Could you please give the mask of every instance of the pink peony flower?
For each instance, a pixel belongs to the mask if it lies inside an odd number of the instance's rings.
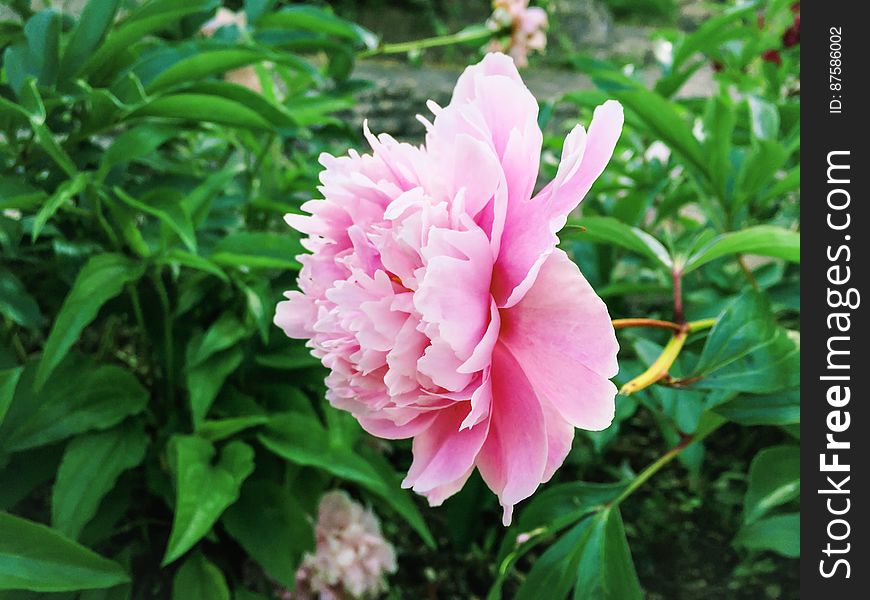
[[[527,56],[532,51],[543,52],[546,46],[546,36],[545,31],[549,25],[546,11],[539,7],[528,7],[529,0],[493,0],[493,13],[489,22],[490,26],[495,29],[511,29],[511,36],[505,40],[493,40],[488,47],[492,51],[507,51],[513,58],[518,67],[527,66],[528,62]]]
[[[385,573],[395,573],[397,567],[394,549],[381,535],[380,524],[373,513],[352,500],[342,490],[326,493],[321,500],[316,528],[316,553],[306,555],[296,575],[296,593],[287,594],[288,599],[305,600],[316,598],[323,600],[340,600],[375,596],[386,591]]]
[[[563,250],[556,249],[558,232],[609,161],[623,124],[622,106],[612,100],[597,108],[588,133],[579,125],[567,136],[556,178],[533,197],[542,143],[537,103],[523,83],[510,57],[491,53],[460,76],[448,107],[429,105],[436,117],[427,125],[426,145],[417,147],[365,131],[373,154],[322,155],[321,199],[302,205],[311,216],[287,215],[288,224],[309,236],[302,243],[312,253],[300,256],[299,291],[290,291],[276,309],[275,323],[291,338],[307,339],[312,352],[329,369],[327,398],[333,406],[350,411],[372,435],[393,439],[413,437],[413,463],[403,483],[437,505],[460,489],[475,468],[499,498],[509,524],[513,506],[550,478],[569,452],[575,427],[598,431],[610,425],[614,412],[617,342],[607,309]]]
[[[214,17],[201,26],[200,31],[205,37],[212,37],[220,28],[233,25],[242,30],[247,29],[247,17],[244,11],[234,12],[221,6],[216,12]],[[246,87],[259,93],[263,91],[259,77],[254,67],[250,65],[228,71],[224,76],[225,81]]]
[[[241,29],[247,28],[247,18],[244,11],[235,12],[224,7],[220,7],[216,12],[214,17],[213,17],[200,27],[200,32],[207,37],[211,37],[221,28],[227,26],[234,25]]]

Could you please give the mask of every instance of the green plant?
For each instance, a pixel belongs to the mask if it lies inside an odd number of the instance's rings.
[[[759,3],[729,10],[694,33],[673,35],[673,58],[652,90],[611,64],[578,57],[575,64],[593,77],[597,91],[570,93],[562,101],[588,107],[614,97],[626,107],[626,128],[595,200],[585,200],[582,215],[561,232],[563,243],[586,268],[586,275],[608,303],[612,317],[645,315],[613,322],[623,329],[616,422],[606,431],[590,435],[595,453],[604,455],[640,405],[651,412],[668,450],[639,473],[611,467],[614,484],[590,484],[568,478],[532,499],[500,546],[497,578],[489,597],[496,599],[521,559],[537,557],[518,587],[515,598],[566,597],[573,587],[575,598],[642,598],[619,510],[629,497],[674,458],[684,465],[692,481],[700,481],[705,458],[704,441],[725,423],[779,428],[783,445],[760,450],[750,467],[741,529],[732,531],[733,544],[744,553],[768,550],[790,558],[799,554],[797,442],[799,438],[799,197],[800,99],[790,94],[790,83],[796,81],[794,60],[775,66],[763,59],[763,49],[779,47],[780,23],[789,21],[789,2],[770,4],[765,14],[772,31],[755,24]],[[677,91],[700,66],[727,56],[729,63],[717,76],[717,91],[708,98],[676,98]],[[557,133],[544,139],[556,153],[562,135],[556,122]],[[552,120],[556,107],[544,107],[543,120]],[[706,336],[695,332],[716,322]],[[740,46],[722,51],[727,39]]]
[[[554,480],[518,510],[514,526],[503,531],[493,501],[475,478],[440,510],[421,513],[418,502],[399,487],[408,452],[387,458],[350,416],[324,402],[323,369],[305,347],[272,330],[271,317],[282,290],[291,288],[303,247],[279,217],[317,194],[318,155],[359,144],[346,115],[363,83],[350,78],[357,57],[486,39],[483,28],[405,44],[378,45],[372,34],[320,7],[256,0],[244,2],[247,25],[230,24],[206,37],[199,32],[219,7],[219,0],[125,2],[92,0],[78,18],[13,2],[20,19],[0,24],[0,314],[0,593],[55,592],[58,598],[263,598],[293,583],[294,569],[313,542],[312,521],[320,495],[339,482],[376,507],[405,564],[426,565],[399,572],[394,597],[416,597],[451,589],[459,597],[518,597],[638,598],[661,577],[654,539],[679,540],[678,517],[705,508],[720,519],[668,553],[690,555],[706,532],[726,536],[716,551],[740,558],[728,587],[735,597],[759,597],[749,582],[797,554],[799,403],[799,49],[783,47],[782,30],[790,21],[789,2],[750,3],[724,10],[693,33],[663,32],[673,51],[653,89],[609,62],[568,57],[592,77],[597,89],[572,93],[541,109],[546,165],[582,108],[616,97],[625,106],[627,123],[611,165],[560,237],[614,316],[622,344],[616,419],[610,429],[577,434],[573,452]],[[706,64],[716,66],[716,88],[710,97],[686,98],[680,93],[687,80]],[[246,87],[232,74],[246,68]],[[773,48],[781,64],[763,58]]]
[[[238,556],[247,556],[268,575],[252,582],[263,593],[268,579],[292,587],[295,562],[313,542],[310,519],[320,493],[335,477],[347,482],[387,513],[403,518],[430,545],[433,540],[414,503],[398,484],[398,474],[368,445],[354,421],[323,404],[323,372],[305,348],[272,333],[272,310],[298,267],[299,241],[281,225],[280,216],[315,194],[318,153],[349,143],[348,127],[336,113],[350,107],[356,84],[347,79],[357,50],[371,42],[369,33],[323,10],[305,5],[273,10],[268,2],[246,3],[248,27],[226,26],[209,39],[198,32],[219,6],[216,0],[180,3],[154,0],[120,13],[122,3],[93,0],[76,20],[48,9],[4,25],[0,119],[2,162],[0,169],[0,306],[4,318],[0,355],[0,499],[0,517],[0,589],[67,591],[109,588],[125,597],[169,593],[174,571],[174,597],[189,598],[198,590],[213,598],[226,597],[245,580]],[[223,79],[227,71],[254,68],[260,92]],[[212,551],[226,543],[233,553]],[[51,529],[36,523],[50,516]]]

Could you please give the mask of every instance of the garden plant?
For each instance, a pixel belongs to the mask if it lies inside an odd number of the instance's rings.
[[[799,4],[778,0],[718,4],[691,32],[662,25],[654,33],[655,61],[645,69],[593,55],[560,39],[556,3],[495,0],[488,20],[413,40],[389,41],[354,22],[346,2],[91,0],[74,10],[17,0],[3,8],[0,37],[0,598],[116,599],[419,598],[607,599],[796,597],[799,550],[800,150]],[[450,103],[420,105],[419,138],[399,141],[356,121],[353,108],[372,86],[354,71],[363,61],[423,62],[432,48],[462,59]],[[537,100],[522,78],[536,71],[585,73],[592,85]],[[687,93],[687,82],[708,76],[705,94]],[[367,2],[355,10],[378,11],[383,3]]]

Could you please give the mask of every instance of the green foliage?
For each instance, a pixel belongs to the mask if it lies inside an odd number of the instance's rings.
[[[234,545],[274,580],[292,588],[295,567],[313,543],[314,497],[340,482],[409,522],[430,545],[434,540],[394,467],[375,454],[356,451],[362,436],[323,414],[323,371],[302,346],[273,333],[273,308],[299,268],[300,242],[279,218],[316,194],[319,153],[344,149],[357,138],[333,113],[350,107],[356,85],[348,80],[356,52],[375,43],[370,33],[322,8],[248,3],[249,27],[224,27],[209,38],[198,31],[219,7],[217,0],[124,2],[92,0],[78,16],[46,10],[25,16],[22,26],[3,29],[0,86],[0,311],[0,506],[51,524],[52,528],[4,513],[0,517],[0,589],[40,591],[91,590],[82,598],[125,597],[151,592],[178,598],[227,598],[244,577],[242,562],[229,565],[207,540]],[[298,460],[298,449],[311,447],[300,439],[274,436],[301,411],[318,451],[332,446],[337,462]],[[250,89],[224,76],[243,67],[255,74],[259,89]],[[303,356],[291,372],[262,358]],[[307,486],[293,488],[301,464],[305,465]],[[295,451],[271,453],[277,443]]]
[[[318,194],[318,155],[360,144],[346,117],[363,85],[351,78],[355,57],[377,45],[372,33],[318,5],[246,1],[247,27],[225,26],[208,38],[199,31],[221,5],[218,0],[89,1],[79,16],[16,7],[23,18],[0,27],[0,511],[0,589],[28,598],[30,592],[80,592],[78,598],[266,598],[273,582],[290,589],[299,560],[313,545],[317,498],[340,485],[376,508],[389,535],[401,541],[400,562],[442,557],[449,538],[455,563],[476,552],[493,566],[488,597],[640,599],[648,583],[649,529],[671,504],[649,505],[680,492],[685,504],[697,507],[703,497],[722,513],[733,555],[751,565],[759,553],[798,557],[799,321],[799,87],[798,48],[782,48],[781,33],[791,17],[786,1],[765,2],[765,26],[757,26],[758,1],[723,10],[690,34],[662,31],[673,50],[653,88],[620,66],[576,56],[568,61],[591,76],[597,90],[572,92],[541,114],[546,152],[558,155],[564,133],[605,97],[618,98],[626,108],[626,126],[610,166],[559,237],[616,317],[716,322],[688,333],[665,378],[629,397],[619,396],[614,426],[603,432],[579,434],[566,464],[534,498],[518,507],[514,525],[503,531],[490,498],[475,479],[443,508],[448,525],[400,486],[407,451],[385,458],[352,418],[325,403],[324,370],[303,344],[285,339],[272,325],[273,309],[300,269],[301,240],[279,218]],[[671,331],[620,330],[620,386],[657,362]],[[707,469],[716,449],[706,437],[719,427],[741,437],[740,456],[720,456],[718,480]],[[713,62],[716,88],[708,97],[685,97],[684,83]],[[684,479],[643,499],[633,493],[666,467]],[[669,15],[672,1],[642,2],[652,14]],[[617,443],[623,433],[635,440],[642,429],[641,450]],[[781,66],[761,59],[771,47],[782,53]],[[239,68],[247,70],[251,88],[236,82]]]
[[[120,565],[104,558],[46,526],[0,511],[0,590],[21,589],[52,592],[106,588],[129,581],[128,577]]]

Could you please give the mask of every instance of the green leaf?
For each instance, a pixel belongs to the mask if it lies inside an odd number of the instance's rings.
[[[230,279],[223,270],[206,258],[187,252],[178,248],[171,248],[163,255],[155,260],[160,264],[167,264],[175,267],[182,266],[187,267],[211,274],[228,283]]]
[[[196,553],[186,560],[184,564],[177,571],[173,580],[172,593],[172,600],[230,600],[230,593],[224,576],[220,570],[200,553]]]
[[[166,552],[162,564],[169,564],[181,556],[209,532],[212,526],[226,509],[238,499],[242,483],[254,469],[254,453],[251,447],[241,441],[233,441],[222,448],[219,460],[214,464],[215,447],[208,441],[195,436],[176,436],[170,441],[169,454],[176,485],[176,502],[174,519]]]
[[[744,160],[737,178],[737,188],[738,196],[736,200],[736,206],[740,206],[753,200],[767,185],[773,181],[777,174],[785,164],[788,158],[788,153],[785,147],[777,141],[771,140],[762,140],[754,144],[750,152]],[[800,261],[798,256],[796,262]]]
[[[751,129],[754,137],[759,140],[774,140],[778,138],[780,126],[780,119],[778,109],[775,105],[756,96],[748,96],[747,103],[749,109]]]
[[[0,471],[0,510],[10,510],[27,497],[36,489],[54,479],[60,462],[62,449],[57,444],[14,454],[3,459],[5,463],[4,467]]]
[[[737,119],[736,111],[733,102],[727,94],[721,94],[709,99],[704,118],[705,132],[705,138],[703,142],[703,158],[707,175],[713,184],[713,187],[720,199],[726,200],[729,196],[729,179],[732,175],[731,162],[732,137]]]
[[[82,435],[71,441],[66,447],[53,490],[52,499],[52,526],[72,539],[77,539],[83,528],[96,514],[101,500],[114,486],[121,473],[138,465],[144,458],[148,439],[142,428],[127,424],[107,431]]]
[[[216,353],[232,347],[248,335],[248,329],[231,313],[227,312],[222,314],[209,328],[201,338],[194,338],[188,348],[187,359],[187,368],[197,366]]]
[[[734,540],[734,544],[753,550],[770,550],[789,558],[798,558],[800,554],[800,515],[795,513],[777,515],[761,519],[743,526]]]
[[[606,600],[623,600],[642,599],[643,595],[632,561],[619,511],[615,508],[608,508],[583,519],[565,534],[535,561],[534,565],[515,596],[517,600],[544,598],[564,599],[572,586],[575,590],[574,596],[576,600],[591,598]]]
[[[178,93],[170,95],[159,97],[129,114],[127,118],[132,119],[147,116],[180,119],[196,123],[209,122],[235,127],[239,127],[257,130],[273,130],[274,126],[257,112],[239,102],[222,97],[203,94],[183,93]]]
[[[614,84],[605,80],[598,83],[614,97],[621,102],[630,112],[627,116],[627,120],[631,119],[639,122],[653,137],[661,140],[673,151],[678,153],[701,174],[707,172],[700,145],[692,132],[692,128],[678,109],[679,105],[668,100],[656,93],[647,90],[636,84],[627,84],[621,81]]]
[[[197,434],[202,437],[211,441],[219,441],[251,428],[263,425],[269,422],[269,417],[264,415],[249,415],[251,416],[234,417],[222,419],[204,421],[197,430]]]
[[[99,45],[110,28],[122,0],[89,0],[82,11],[78,23],[64,52],[60,68],[60,79],[64,80],[75,76],[85,62]]]
[[[37,391],[42,387],[55,368],[78,338],[84,328],[94,320],[103,304],[118,295],[127,283],[137,280],[144,271],[144,265],[139,264],[121,255],[109,253],[93,257],[86,263],[77,276],[72,288],[63,303],[46,342],[36,377],[35,386]]]
[[[41,231],[50,218],[52,218],[59,208],[71,200],[85,189],[89,181],[89,176],[83,173],[79,173],[71,179],[65,181],[60,184],[52,195],[47,200],[40,209],[34,219],[31,237],[31,241],[35,242],[38,238]]]
[[[64,172],[69,178],[75,178],[78,174],[78,169],[70,156],[60,145],[55,138],[54,134],[42,123],[32,121],[31,124],[35,139],[38,144],[46,153]]]
[[[153,93],[184,83],[195,82],[237,68],[266,60],[281,62],[280,57],[254,49],[237,48],[229,49],[204,50],[184,59],[180,60],[161,72],[146,85],[146,92]]]
[[[128,416],[141,412],[147,404],[149,394],[132,373],[113,365],[93,366],[82,360],[71,360],[64,363],[37,395],[32,394],[35,368],[28,364],[17,388],[11,411],[20,406],[24,414],[18,416],[14,428],[1,438],[0,446],[9,451],[17,451],[49,444],[92,429],[106,429],[114,426]]]
[[[272,481],[256,481],[244,484],[240,500],[227,510],[221,520],[226,530],[263,569],[270,578],[289,588],[294,586],[295,568],[304,552],[314,548],[314,534],[307,516],[298,502],[288,491]]]
[[[362,29],[352,23],[314,6],[293,6],[277,12],[270,13],[262,17],[258,22],[258,26],[264,29],[268,28],[302,30],[331,35],[357,42],[363,42]]]
[[[315,417],[294,413],[273,418],[264,432],[257,436],[264,447],[279,456],[296,464],[318,468],[342,479],[356,483],[381,497],[394,509],[414,526],[426,542],[434,547],[431,535],[405,491],[401,490],[395,473],[386,474],[382,465],[375,466],[339,440],[332,440],[328,432]]]
[[[259,114],[262,118],[278,128],[291,128],[298,125],[292,114],[282,105],[272,102],[262,94],[241,85],[223,81],[201,81],[185,87],[184,92],[222,97],[238,103]]]
[[[647,257],[655,263],[667,269],[671,269],[672,261],[666,248],[656,239],[642,230],[625,224],[611,217],[590,216],[571,221],[569,227],[573,226],[585,228],[585,231],[579,230],[576,239],[580,241],[589,241],[595,243],[614,244]],[[565,237],[564,230],[561,237]]]
[[[733,299],[720,314],[709,334],[695,369],[696,375],[705,375],[733,362],[769,343],[776,330],[776,326],[770,313],[768,302],[764,296],[758,292],[750,290]]]
[[[731,421],[745,425],[800,425],[800,392],[798,388],[773,393],[760,395],[750,394],[742,394],[733,399],[714,408],[715,412]]]
[[[523,532],[540,527],[555,530],[567,524],[578,520],[585,515],[598,510],[616,498],[626,488],[626,483],[593,483],[578,481],[548,487],[540,493],[535,494],[520,514],[514,529]]]
[[[36,14],[27,21],[24,28],[24,32],[28,43],[29,55],[29,74],[37,77],[39,84],[45,86],[50,86],[56,81],[58,69],[59,57],[60,32],[61,28],[60,15],[52,10],[45,10]]]
[[[220,265],[236,267],[285,269],[296,271],[301,267],[294,257],[305,252],[300,243],[298,237],[291,233],[247,232],[237,232],[222,239],[216,245],[210,259]]]
[[[596,519],[604,521],[603,527],[599,526],[591,534],[578,566],[578,578],[575,586],[574,599],[597,598],[619,600],[643,599],[644,595],[641,589],[632,559],[619,509],[611,508],[603,511]]]
[[[157,218],[179,236],[181,240],[192,253],[197,254],[197,241],[190,215],[186,211],[183,204],[172,199],[154,198],[146,202],[137,199],[128,194],[122,189],[116,186],[113,190],[118,198],[133,208]]]
[[[797,446],[784,445],[767,448],[756,454],[751,463],[748,476],[748,486],[744,501],[744,522],[749,524],[766,515],[772,508],[786,503],[798,497],[800,492],[800,452]]]
[[[16,387],[23,371],[23,367],[16,367],[10,369],[0,370],[0,424],[1,426],[8,410],[12,403],[14,396]]]
[[[240,365],[244,355],[243,349],[236,344],[250,333],[231,313],[225,313],[202,335],[193,337],[187,348],[186,355],[186,368],[187,386],[190,393],[192,414],[195,428],[202,422],[227,377]]]
[[[148,155],[165,142],[178,134],[178,128],[163,124],[147,123],[126,130],[115,139],[106,151],[103,156],[100,168],[104,174],[113,167],[121,163],[129,162]]]
[[[235,347],[216,353],[195,366],[186,369],[186,381],[190,396],[191,412],[195,430],[198,428],[207,415],[212,404],[228,376],[236,370],[244,358],[244,350],[240,347]]]
[[[128,582],[129,578],[118,564],[102,557],[45,526],[4,512],[0,512],[0,590],[18,589],[45,592],[71,591],[98,588],[105,588]]]
[[[698,389],[713,389],[760,394],[776,392],[798,386],[800,379],[800,346],[785,329],[777,328],[769,338],[751,351],[740,357],[717,366],[715,370],[706,374],[691,386]]]
[[[13,321],[28,329],[37,329],[41,327],[45,320],[35,299],[28,293],[18,278],[10,271],[0,266],[0,313],[8,317]]]
[[[111,30],[102,44],[89,56],[84,64],[79,70],[80,75],[91,79],[100,79],[96,77],[91,77],[94,73],[111,67],[112,61],[141,39],[180,21],[183,17],[201,10],[203,2],[191,3],[183,7],[175,6],[173,10],[137,19],[130,19]]]

